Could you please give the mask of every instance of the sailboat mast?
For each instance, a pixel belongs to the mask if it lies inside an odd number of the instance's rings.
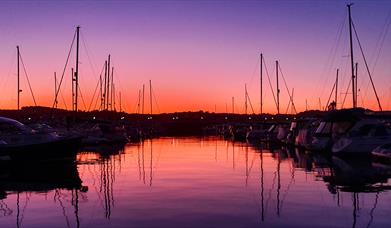
[[[355,91],[356,99],[355,97],[356,101],[356,106],[358,102],[358,82],[357,84],[358,80],[358,64],[356,61],[355,66]]]
[[[236,113],[235,112],[235,106],[234,97],[232,97],[232,114]]]
[[[245,83],[245,113],[247,116],[247,86]]]
[[[307,98],[305,101],[305,111],[308,111],[308,107]]]
[[[75,101],[74,111],[78,112],[78,85],[79,61],[79,36],[80,26],[77,26],[76,31],[76,39],[77,43],[76,44],[76,64],[74,76],[75,78]]]
[[[114,107],[113,109],[113,105],[113,97],[115,96],[114,85],[113,77],[114,71],[114,67],[112,67],[111,78],[111,86],[110,101],[110,109],[113,111],[114,108],[115,110],[115,104]]]
[[[56,94],[57,88],[57,81],[56,72],[54,72],[54,90],[55,104],[55,108],[59,107],[58,106],[58,102]]]
[[[152,103],[152,89],[151,80],[149,80],[150,95],[150,106],[151,116],[153,114]]]
[[[295,110],[294,101],[294,88],[292,88],[291,99],[291,104],[292,102],[291,107],[291,114],[294,114]]]
[[[261,52],[260,57],[260,113],[262,116],[263,112],[263,67],[262,69],[263,65],[263,55]]]
[[[75,79],[74,68],[71,68],[72,86],[72,111],[76,110],[75,109],[75,97],[74,99],[75,95]]]
[[[106,98],[107,92],[106,94],[107,86],[107,59],[105,62],[105,69],[104,82],[103,95],[102,110],[105,110],[106,108]]]
[[[279,70],[278,66],[279,62],[278,64],[278,59],[276,62],[276,76],[277,92],[277,114],[280,114],[280,109],[279,94],[280,94],[279,85],[278,68]]]
[[[338,94],[338,83],[339,69],[337,69],[336,77],[335,88],[335,108],[337,109]]]
[[[143,84],[142,93],[142,114],[144,114],[144,110],[145,98],[144,100],[145,96],[145,84]]]
[[[20,110],[20,91],[21,93],[20,86],[20,72],[19,68],[20,66],[20,61],[19,63],[20,57],[19,46],[17,46],[17,110]]]
[[[100,93],[100,109],[98,110],[102,110],[103,99],[102,84],[102,76],[101,73],[99,79]]]
[[[121,96],[121,92],[119,92],[119,109],[121,113],[122,111],[122,101],[121,98],[122,100]]]
[[[107,83],[106,87],[107,85],[106,92],[106,110],[110,109],[109,108],[109,103],[110,99],[109,101],[110,95],[110,57],[111,59],[110,53],[108,57],[107,73]]]
[[[112,98],[113,102],[112,100],[113,104],[112,102],[113,105],[112,110],[115,111],[116,111],[116,102],[115,97],[116,95],[115,86],[113,83],[112,86],[113,84],[112,89],[112,94],[113,94]]]
[[[141,90],[138,90],[138,99],[137,110],[137,114],[140,114],[140,106],[141,94]]]
[[[355,89],[356,85],[354,70],[354,62],[353,49],[352,30],[352,23],[351,12],[351,8],[352,4],[348,4],[347,7],[348,7],[349,21],[349,30],[350,48],[350,54],[351,64],[352,82],[352,96],[353,108],[356,108],[357,106],[356,87]]]

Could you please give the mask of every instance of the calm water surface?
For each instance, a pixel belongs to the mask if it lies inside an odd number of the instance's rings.
[[[214,138],[163,138],[138,144],[130,144],[122,148],[91,148],[78,155],[76,165],[70,162],[52,165],[35,165],[19,167],[2,167],[0,172],[0,227],[288,227],[391,227],[391,196],[390,187],[391,166],[374,163],[368,160],[360,161],[350,161],[307,154],[302,152],[279,149],[269,150],[243,143],[234,143]]]

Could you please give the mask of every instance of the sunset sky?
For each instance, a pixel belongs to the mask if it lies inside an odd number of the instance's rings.
[[[289,89],[294,88],[294,101],[298,111],[305,111],[306,98],[310,109],[319,109],[319,98],[324,106],[335,80],[336,68],[340,69],[339,100],[338,104],[340,108],[350,77],[348,26],[346,1],[160,1],[0,1],[0,86],[1,92],[0,109],[16,108],[16,45],[20,46],[21,53],[38,105],[51,107],[54,97],[54,71],[61,75],[76,26],[81,25],[80,56],[80,88],[88,109],[100,73],[107,55],[112,54],[116,91],[122,93],[123,109],[128,112],[136,112],[138,90],[151,79],[157,106],[154,102],[154,112],[196,111],[201,110],[223,112],[231,110],[231,98],[235,96],[235,111],[244,113],[244,87],[247,83],[250,98],[256,114],[260,111],[259,54],[264,54],[272,85],[275,90],[275,60],[279,60]],[[389,27],[391,22],[391,1],[354,1],[352,16],[380,97],[383,109],[391,110],[391,32]],[[356,39],[354,39],[355,60],[358,64],[359,105],[377,110],[376,102]],[[61,90],[69,110],[71,106],[71,67],[75,66],[75,51],[73,51]],[[264,73],[264,111],[273,114],[276,110],[265,72]],[[21,106],[33,105],[25,76],[21,69]],[[285,113],[288,102],[288,96],[281,78],[281,112]],[[351,94],[348,93],[344,107],[351,107]],[[149,93],[146,93],[145,109],[149,112]],[[64,102],[59,97],[59,107],[64,108]],[[78,107],[85,109],[81,99]]]

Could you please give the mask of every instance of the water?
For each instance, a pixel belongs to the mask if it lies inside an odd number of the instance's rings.
[[[214,138],[164,138],[146,142],[142,145],[131,144],[123,148],[92,148],[77,155],[77,166],[70,163],[60,165],[2,168],[0,179],[0,227],[262,227],[391,227],[391,200],[390,187],[391,166],[377,164],[367,160],[354,162],[294,151],[261,149],[244,143],[234,143]]]

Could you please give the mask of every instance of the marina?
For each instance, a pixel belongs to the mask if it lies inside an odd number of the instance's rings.
[[[391,3],[384,1],[361,1],[357,3],[296,1],[118,1],[61,1],[53,3],[38,0],[29,2],[0,2],[0,29],[5,35],[0,40],[0,152],[0,227],[316,227],[390,227],[391,173],[391,89],[389,81],[391,44],[388,30],[391,24]]]

